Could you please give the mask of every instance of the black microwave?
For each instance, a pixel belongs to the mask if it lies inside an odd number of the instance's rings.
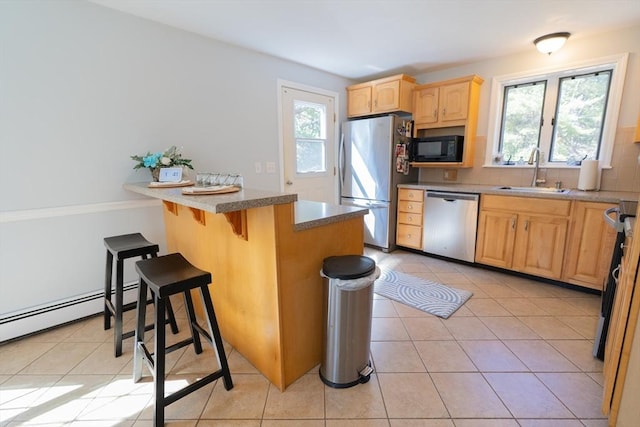
[[[447,135],[449,136],[413,138],[411,142],[411,160],[417,162],[462,162],[464,137],[459,135]]]

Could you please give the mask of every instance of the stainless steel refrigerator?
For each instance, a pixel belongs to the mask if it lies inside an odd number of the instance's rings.
[[[393,115],[379,117],[343,122],[339,157],[341,193],[341,204],[368,208],[369,212],[364,218],[365,225],[364,244],[381,248],[384,252],[395,249],[396,234],[397,184],[417,181],[418,177],[417,169],[408,167],[410,120]]]

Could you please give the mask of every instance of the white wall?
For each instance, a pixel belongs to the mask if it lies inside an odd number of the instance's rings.
[[[121,189],[123,182],[150,180],[148,170],[134,171],[130,155],[162,150],[172,145],[182,146],[185,157],[193,159],[196,170],[243,173],[246,187],[279,191],[279,173],[255,175],[253,163],[271,161],[279,166],[277,106],[277,79],[283,79],[344,94],[349,80],[161,25],[83,1],[0,1],[0,195],[0,324],[7,314],[102,290],[104,270],[103,236],[139,231],[164,246],[161,208]],[[344,97],[339,105],[339,117],[345,117]],[[124,280],[134,281],[133,270],[129,267]]]
[[[486,146],[492,146],[491,141],[486,142],[492,79],[498,76],[548,68],[628,52],[629,56],[612,160],[612,169],[603,171],[601,189],[606,190],[640,192],[640,168],[637,161],[640,150],[640,144],[634,144],[632,140],[640,111],[640,26],[610,32],[587,38],[581,38],[579,34],[570,38],[562,49],[551,55],[544,55],[538,52],[532,44],[528,52],[483,61],[439,71],[427,73],[416,76],[418,83],[429,83],[473,74],[477,74],[485,80],[481,88],[475,161],[473,169],[459,170],[458,182],[503,185],[529,185],[532,172],[528,169],[500,169],[482,168]],[[573,188],[577,185],[578,169],[548,169],[547,182],[562,181],[566,187]],[[420,177],[420,181],[431,182],[442,181],[442,169],[422,169]]]

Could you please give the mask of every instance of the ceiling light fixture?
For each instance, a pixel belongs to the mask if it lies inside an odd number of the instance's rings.
[[[533,42],[537,49],[542,53],[550,54],[558,50],[563,46],[571,34],[568,32],[558,32],[556,33],[548,34],[537,38]]]

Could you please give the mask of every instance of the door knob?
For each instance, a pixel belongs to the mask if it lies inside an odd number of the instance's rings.
[[[293,182],[289,180],[287,180],[286,183],[288,185],[293,185]]]

